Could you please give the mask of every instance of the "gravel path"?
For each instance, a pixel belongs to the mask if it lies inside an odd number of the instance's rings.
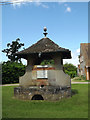
[[[90,84],[90,82],[71,82],[71,84]]]
[[[71,82],[71,84],[90,84],[90,82]],[[1,86],[19,86],[19,84],[6,84],[4,85],[0,85]]]
[[[18,86],[20,84],[3,84],[5,85],[0,85],[1,86]]]

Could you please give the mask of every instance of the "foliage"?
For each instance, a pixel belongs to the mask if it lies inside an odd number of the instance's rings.
[[[4,62],[2,65],[2,84],[16,83],[20,82],[19,81],[19,77],[24,75],[25,71],[25,65],[23,65],[22,63],[12,62],[7,61],[9,62]]]
[[[41,62],[41,65],[54,65],[54,60],[45,60]]]
[[[79,81],[84,82],[89,82],[90,80],[86,80],[86,76],[77,76],[79,77],[75,77],[71,80],[76,81],[81,82]]]
[[[23,120],[26,118],[44,118],[62,118],[60,119],[68,118],[73,120],[73,118],[77,118],[75,119],[78,120],[78,118],[88,118],[88,86],[87,84],[72,84],[72,89],[74,93],[74,90],[76,94],[74,94],[71,98],[67,98],[60,101],[53,102],[49,101],[33,101],[27,100],[29,101],[18,100],[14,98],[14,94],[13,94],[15,86],[3,86],[2,89],[2,114],[3,118],[15,118],[13,119],[23,118]]]
[[[10,43],[7,44],[7,48],[1,51],[7,54],[6,55],[10,61],[15,62],[13,61],[18,61],[18,59],[21,63],[21,59],[19,57],[15,56],[15,53],[18,52],[19,49],[23,46],[25,45],[23,43],[19,43],[20,39],[19,38],[15,40],[17,41],[12,41],[11,45]]]
[[[77,67],[70,63],[69,64],[67,63],[65,64],[64,65],[64,70],[66,74],[70,75],[71,78],[75,77],[76,75],[77,77]]]
[[[81,78],[82,80],[86,80],[86,76],[82,75]]]

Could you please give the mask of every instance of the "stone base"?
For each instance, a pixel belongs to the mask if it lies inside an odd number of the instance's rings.
[[[54,86],[43,86],[45,87],[41,86],[43,87],[35,86],[31,86],[27,88],[19,87],[14,88],[14,96],[19,99],[26,100],[43,100],[54,101],[59,100],[63,98],[71,97],[71,88],[69,87],[64,87],[56,86],[58,87]]]

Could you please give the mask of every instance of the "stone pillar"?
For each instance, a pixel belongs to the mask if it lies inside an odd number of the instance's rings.
[[[19,82],[20,86],[26,87],[29,86],[33,85],[31,86],[35,85],[35,81],[32,80],[32,71],[34,64],[34,59],[32,58],[28,58],[27,63],[26,71],[24,75],[25,76],[23,76],[19,78]]]
[[[56,70],[63,70],[63,65],[61,63],[61,59],[62,61],[61,56],[58,55],[53,58],[54,59],[55,67]]]
[[[50,85],[53,85],[53,86],[62,86],[62,87],[68,86],[71,87],[71,80],[70,80],[70,77],[68,75],[64,73],[64,71],[63,71],[63,65],[61,60],[63,59],[61,57],[60,55],[56,55],[53,58],[55,65],[54,67],[55,67],[55,70],[54,71],[51,71],[51,75],[50,75],[50,71],[49,71],[49,83],[50,83]],[[51,76],[52,75],[52,76]]]
[[[27,61],[27,65],[26,72],[27,72],[30,71],[28,72],[32,71],[34,64],[34,59],[32,58],[28,58]],[[28,68],[29,68],[29,69],[28,70]]]

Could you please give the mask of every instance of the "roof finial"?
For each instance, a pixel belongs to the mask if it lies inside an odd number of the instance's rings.
[[[45,26],[43,30],[44,30],[44,33],[43,33],[45,36],[45,38],[48,33],[46,32],[47,30],[47,28]]]

